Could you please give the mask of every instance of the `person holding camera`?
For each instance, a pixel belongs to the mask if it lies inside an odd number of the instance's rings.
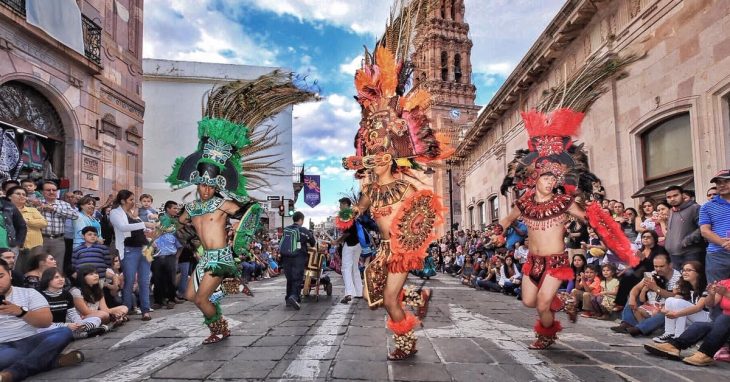
[[[627,333],[633,336],[647,335],[660,328],[664,325],[664,314],[660,311],[660,307],[666,299],[675,295],[674,291],[681,277],[681,273],[672,268],[670,256],[664,253],[657,253],[653,258],[654,271],[645,273],[644,278],[630,291],[627,303],[622,312],[622,320],[619,326],[611,327],[612,332]]]

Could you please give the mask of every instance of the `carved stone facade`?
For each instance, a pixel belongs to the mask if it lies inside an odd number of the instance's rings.
[[[591,105],[587,112],[577,140],[585,144],[591,169],[601,179],[609,197],[634,208],[644,199],[661,200],[665,186],[676,184],[696,190],[698,202],[704,202],[709,180],[718,170],[730,167],[730,36],[726,31],[730,18],[730,6],[727,1],[653,0],[617,0],[613,1],[568,1],[481,113],[458,147],[456,154],[461,170],[463,225],[476,228],[480,222],[480,203],[487,205],[496,200],[500,204],[495,217],[488,210],[482,218],[488,222],[505,216],[511,201],[499,195],[499,188],[515,150],[526,147],[527,137],[519,112],[535,107],[546,91],[562,86],[564,75],[571,76],[580,71],[590,58],[602,55],[626,56],[634,54],[641,58],[630,64],[623,74],[606,82],[606,92]]]
[[[470,61],[472,42],[468,36],[469,26],[464,20],[465,6],[463,0],[441,0],[433,7],[417,31],[415,42],[415,50],[411,57],[415,67],[413,75],[415,87],[423,87],[431,93],[433,101],[427,113],[435,130],[447,136],[453,145],[457,144],[461,131],[468,129],[476,118],[479,108],[475,104],[476,88],[471,82],[472,66]],[[447,168],[437,168],[430,179],[424,179],[437,193],[443,195],[446,209],[453,205],[453,222],[461,222],[461,193],[457,184],[458,170],[454,167],[452,171],[452,189],[449,193],[449,176]],[[451,225],[450,215],[447,211],[446,218],[447,224],[439,231],[443,235]]]
[[[15,121],[10,125],[2,125],[3,129],[23,128],[19,134],[27,141],[34,141],[48,153],[48,163],[59,180],[62,188],[77,189],[103,197],[122,189],[129,189],[138,195],[142,190],[142,133],[145,106],[141,96],[142,86],[142,0],[78,0],[84,24],[85,54],[81,54],[59,42],[41,29],[27,23],[23,9],[13,9],[11,1],[0,0],[0,86],[11,84],[28,87],[42,94],[58,113],[63,132],[62,136],[52,139],[23,121]],[[97,33],[93,35],[87,34],[88,28],[96,29]],[[28,176],[28,171],[22,171],[20,177]]]

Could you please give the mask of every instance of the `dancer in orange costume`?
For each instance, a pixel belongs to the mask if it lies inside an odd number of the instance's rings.
[[[416,190],[412,171],[425,168],[420,164],[444,159],[449,153],[431,129],[423,111],[430,101],[430,95],[420,88],[404,95],[407,65],[396,61],[391,48],[379,43],[373,56],[366,52],[365,64],[355,75],[355,84],[358,91],[357,100],[362,107],[362,119],[355,141],[356,155],[343,159],[343,167],[356,171],[359,176],[370,176],[371,182],[362,185],[362,197],[351,213],[342,214],[338,219],[338,227],[346,229],[358,215],[369,211],[378,226],[382,239],[375,258],[365,270],[365,296],[371,309],[384,304],[389,317],[387,327],[394,332],[395,350],[389,354],[388,359],[397,361],[416,354],[416,339],[413,330],[426,314],[431,291],[404,287],[409,270],[422,269],[428,245],[436,238],[434,228],[443,223],[442,215],[443,209],[439,197],[429,190]],[[403,302],[417,308],[417,316],[403,310]]]

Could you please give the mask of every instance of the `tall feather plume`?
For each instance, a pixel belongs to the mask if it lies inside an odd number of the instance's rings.
[[[264,123],[290,105],[319,100],[316,85],[305,85],[303,80],[290,73],[277,70],[251,81],[234,81],[209,90],[204,97],[203,117],[224,119],[248,128],[250,144],[239,149],[238,153],[241,157],[243,173],[247,180],[247,188],[254,189],[270,185],[266,178],[272,175],[282,175],[286,173],[278,166],[281,159],[276,154],[264,154],[260,152],[278,145],[278,134],[273,126]],[[296,81],[303,84],[295,84]]]

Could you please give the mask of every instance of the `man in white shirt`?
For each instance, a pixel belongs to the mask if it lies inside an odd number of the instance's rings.
[[[85,358],[80,351],[74,351],[64,354],[60,353],[73,339],[72,331],[67,326],[38,333],[37,328],[46,328],[52,324],[52,315],[47,301],[38,291],[28,288],[13,287],[10,268],[7,262],[0,258],[0,318],[0,375],[0,382],[18,381],[53,368],[77,364]]]

